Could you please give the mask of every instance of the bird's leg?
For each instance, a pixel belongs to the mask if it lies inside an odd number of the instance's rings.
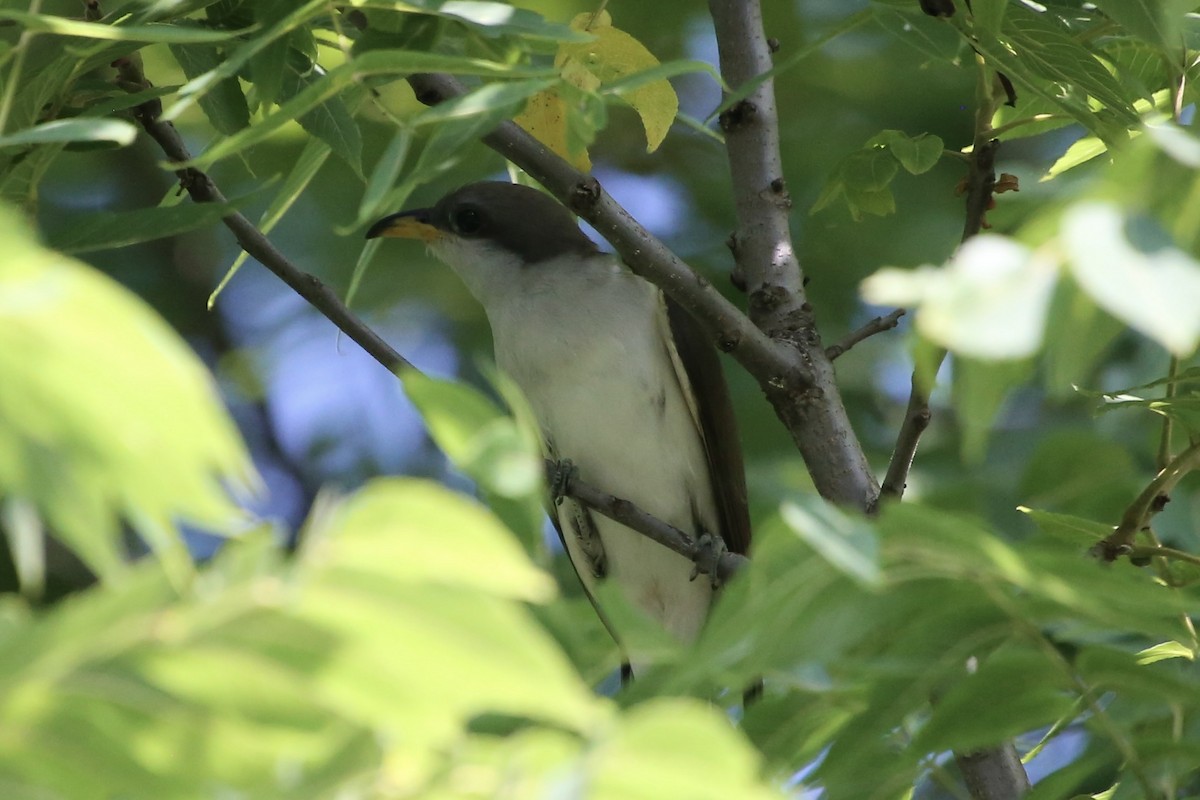
[[[568,496],[571,481],[578,476],[578,469],[570,459],[554,459],[547,473],[548,488],[552,502],[557,506],[561,504],[562,500]]]
[[[694,580],[702,573],[710,576],[711,583],[714,590],[720,588],[720,581],[718,567],[722,555],[727,551],[723,538],[719,536],[714,536],[702,528],[700,535],[697,539],[693,551],[693,557],[694,565],[689,579]]]

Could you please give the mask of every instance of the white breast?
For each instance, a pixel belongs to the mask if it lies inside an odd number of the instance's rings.
[[[573,266],[537,265],[525,283],[485,303],[494,334],[497,364],[521,386],[558,457],[572,460],[584,480],[607,492],[632,501],[655,516],[695,535],[697,516],[710,533],[718,534],[718,521],[700,435],[671,358],[663,334],[666,327],[658,289],[621,269],[610,257],[596,257],[582,270]],[[608,576],[622,587],[630,600],[678,637],[691,641],[702,627],[711,599],[710,585],[703,578],[690,582],[691,561],[600,515],[594,515],[607,557]],[[565,518],[563,528],[573,560],[581,558]],[[589,569],[578,569],[589,580]]]

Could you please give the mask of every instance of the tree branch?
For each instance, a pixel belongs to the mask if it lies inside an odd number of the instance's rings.
[[[633,271],[660,287],[699,321],[719,349],[731,355],[762,383],[805,385],[808,377],[792,354],[755,328],[745,316],[704,278],[696,273],[630,215],[603,188],[595,178],[580,172],[513,122],[504,122],[482,139],[485,144],[529,174],[575,213],[593,225],[614,247]],[[467,89],[456,79],[445,74],[417,73],[407,79],[419,101],[432,106],[463,94]]]
[[[791,202],[783,176],[773,79],[759,80],[753,91],[721,114],[737,216],[737,228],[730,241],[739,274],[744,280],[748,294],[750,319],[775,340],[789,345],[797,353],[809,380],[803,391],[762,385],[777,414],[788,429],[821,495],[837,503],[867,510],[875,500],[879,489],[845,410],[830,361],[822,345],[811,307],[806,300],[801,269],[793,246],[788,221]],[[718,46],[722,77],[733,90],[756,81],[773,68],[772,43],[765,34],[758,0],[709,0]]]
[[[562,479],[561,488],[562,496],[571,498],[606,517],[642,534],[673,551],[693,561],[698,573],[711,574],[715,568],[715,578],[723,584],[748,562],[748,557],[726,550],[721,550],[714,567],[709,548],[699,543],[694,537],[646,512],[630,501],[616,497],[588,484],[572,473],[560,477],[556,463],[547,461],[548,474]]]
[[[1092,555],[1109,562],[1131,551],[1137,533],[1146,527],[1151,516],[1165,506],[1165,499],[1180,480],[1193,470],[1200,468],[1200,443],[1194,443],[1177,456],[1157,474],[1125,511],[1119,524],[1114,532],[1091,548]]]
[[[875,317],[863,326],[849,334],[839,342],[826,348],[826,356],[832,361],[844,354],[860,342],[874,335],[897,327],[900,318],[906,314],[906,309],[897,309],[887,315]]]
[[[314,276],[299,269],[271,243],[269,239],[241,214],[234,213],[222,219],[242,248],[280,278],[389,371],[416,368],[352,313],[331,289]],[[700,573],[715,571],[717,580],[725,582],[747,561],[746,557],[729,551],[721,552],[714,565],[708,551],[691,536],[647,513],[629,501],[604,492],[572,476],[563,487],[563,494],[692,560]],[[139,125],[155,140],[172,163],[189,162],[191,154],[172,123],[160,120],[162,106],[156,99],[134,108]],[[175,170],[182,186],[195,202],[226,202],[224,195],[207,174],[197,169],[188,167]],[[150,83],[135,63],[127,61],[119,63],[122,81],[133,90],[150,88]]]
[[[402,368],[414,368],[409,362],[351,312],[332,290],[314,276],[300,269],[281,253],[257,227],[241,214],[235,212],[223,218],[223,222],[231,231],[242,248],[282,280],[374,358],[393,373]],[[191,154],[173,124],[160,119],[162,104],[155,98],[134,108],[135,117],[144,130],[155,140],[172,163],[189,162]],[[182,187],[195,202],[226,202],[226,198],[207,174],[192,167],[174,169]],[[134,59],[122,59],[117,65],[123,85],[135,91],[152,87]]]
[[[984,229],[986,212],[992,203],[996,180],[995,160],[1000,141],[986,138],[983,132],[990,130],[991,109],[990,91],[980,97],[981,108],[987,111],[977,113],[977,125],[983,124],[976,136],[965,182],[965,217],[962,241],[966,241]],[[924,382],[914,373],[907,409],[885,477],[880,495],[881,499],[902,497],[921,437],[930,423],[929,392],[934,380],[932,375]],[[945,356],[944,350],[936,361],[939,367]]]

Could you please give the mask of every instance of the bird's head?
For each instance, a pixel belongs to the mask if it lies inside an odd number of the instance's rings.
[[[579,228],[570,212],[551,197],[531,187],[502,182],[479,182],[464,186],[446,195],[431,207],[404,211],[384,217],[369,228],[366,238],[389,237],[416,239],[425,242],[434,255],[457,272],[480,301],[486,304],[490,295],[521,282],[532,267],[557,261],[562,256],[586,258],[599,252],[595,245]]]

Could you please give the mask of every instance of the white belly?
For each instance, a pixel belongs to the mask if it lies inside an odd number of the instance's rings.
[[[555,306],[523,309],[521,314],[538,313],[545,324],[538,326],[542,335],[531,341],[528,324],[492,317],[498,365],[521,386],[558,458],[572,460],[583,480],[618,497],[628,499],[656,517],[697,536],[697,517],[708,533],[720,533],[701,440],[661,335],[657,291],[640,280],[623,275],[619,281],[589,292],[587,309]],[[707,579],[689,580],[693,562],[604,517],[592,513],[607,557],[607,577],[619,585],[629,600],[682,640],[693,640],[703,625],[713,594]],[[593,579],[573,534],[566,503],[559,513],[568,549],[586,583]],[[538,306],[540,298],[526,298],[528,305]]]

